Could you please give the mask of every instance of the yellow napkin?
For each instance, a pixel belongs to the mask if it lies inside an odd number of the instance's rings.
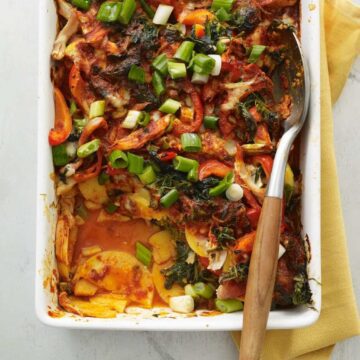
[[[313,360],[328,359],[335,343],[360,333],[360,324],[350,276],[344,227],[343,223],[337,177],[333,140],[332,100],[337,99],[345,82],[353,60],[360,51],[360,9],[347,0],[326,0],[322,2],[321,67],[321,98],[322,102],[321,119],[322,142],[321,146],[322,166],[322,198],[321,202],[322,212],[322,307],[319,320],[312,326],[304,329],[290,330],[275,330],[267,332],[262,359],[267,360],[286,360],[290,359]],[[234,332],[232,337],[239,347],[241,332]]]

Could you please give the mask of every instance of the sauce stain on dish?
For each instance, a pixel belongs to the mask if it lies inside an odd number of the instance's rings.
[[[139,241],[147,245],[150,236],[159,231],[159,227],[147,223],[141,219],[131,220],[122,222],[116,221],[111,221],[97,222],[98,210],[90,213],[84,224],[79,227],[78,237],[75,245],[73,262],[76,264],[80,258],[82,248],[98,245],[102,251],[111,250],[115,250],[124,251],[135,256],[135,243]]]

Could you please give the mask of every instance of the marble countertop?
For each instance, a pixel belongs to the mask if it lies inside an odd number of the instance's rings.
[[[9,0],[1,0],[4,11],[0,13],[0,106],[1,110],[0,121],[0,198],[1,230],[0,252],[1,256],[0,269],[2,274],[0,298],[1,321],[0,326],[0,356],[2,360],[25,359],[50,360],[54,359],[123,360],[132,359],[165,360],[195,359],[199,360],[238,359],[237,351],[228,333],[224,332],[191,333],[169,332],[108,332],[78,331],[45,327],[37,319],[34,312],[35,226],[36,166],[36,114],[37,72],[37,0],[17,2]],[[360,144],[356,135],[360,130],[360,122],[357,117],[360,112],[360,58],[354,66],[343,94],[335,108],[335,141],[345,222],[347,231],[352,272],[357,298],[360,299],[360,264],[358,260],[360,247],[358,237],[360,226],[358,219],[360,200],[358,185],[360,181],[360,157],[354,157],[353,153],[360,153]],[[360,353],[360,339],[352,339],[338,345],[332,359],[355,359]]]

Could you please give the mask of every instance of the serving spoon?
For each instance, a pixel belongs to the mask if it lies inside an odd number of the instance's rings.
[[[309,71],[301,47],[300,42],[295,33],[289,29],[278,30],[280,43],[285,45],[287,58],[275,73],[273,77],[274,87],[274,99],[278,101],[284,91],[281,85],[280,70],[289,77],[289,93],[292,99],[292,107],[290,116],[283,122],[284,132],[278,144],[271,175],[268,184],[256,233],[256,237],[251,257],[245,298],[243,324],[240,347],[240,360],[256,360],[260,359],[274,288],[277,266],[279,246],[280,228],[282,216],[282,201],[284,189],[284,179],[286,166],[291,146],[302,127],[305,121],[309,105],[310,91],[310,80]]]

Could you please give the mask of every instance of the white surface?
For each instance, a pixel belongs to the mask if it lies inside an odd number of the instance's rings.
[[[0,269],[2,273],[0,299],[1,322],[0,327],[0,360],[26,359],[49,360],[62,358],[70,360],[77,359],[125,360],[129,359],[166,360],[195,359],[200,360],[237,359],[237,353],[228,333],[137,333],[74,331],[49,328],[40,324],[34,313],[34,290],[35,222],[36,126],[37,46],[37,0],[17,2],[7,0],[0,0],[3,10],[0,15],[0,106],[1,110],[0,121],[0,198],[1,230],[0,250],[1,256]],[[360,181],[360,157],[353,154],[360,154],[360,146],[357,136],[360,132],[359,116],[360,112],[359,94],[360,90],[360,73],[360,60],[358,60],[344,93],[336,108],[335,118],[337,154],[345,220],[348,236],[349,250],[354,282],[358,299],[360,299],[360,272],[358,260],[360,247],[358,239],[360,224],[358,218],[360,199],[358,188]],[[333,358],[337,360],[357,359],[360,353],[360,339],[353,339],[338,345]]]

